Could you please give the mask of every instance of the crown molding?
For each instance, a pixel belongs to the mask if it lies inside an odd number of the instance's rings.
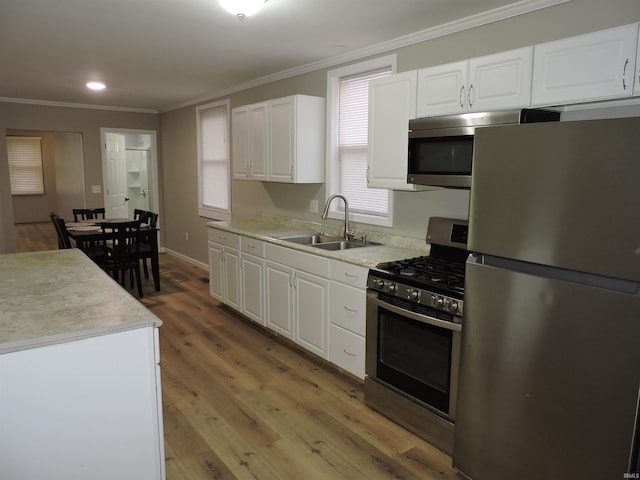
[[[102,110],[127,112],[132,113],[141,113],[156,114],[161,113],[157,110],[153,109],[114,106],[87,104],[83,104],[67,102],[49,101],[44,100],[4,97],[0,97],[0,103],[15,103],[54,107],[83,109]]]

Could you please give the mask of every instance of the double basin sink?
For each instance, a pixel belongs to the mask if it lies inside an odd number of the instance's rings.
[[[379,245],[378,243],[370,242],[363,240],[351,240],[338,236],[319,233],[314,234],[302,233],[293,234],[278,236],[274,236],[274,238],[320,249],[333,251]]]

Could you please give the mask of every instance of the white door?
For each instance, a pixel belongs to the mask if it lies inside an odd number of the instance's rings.
[[[125,148],[125,136],[120,134],[110,133],[105,133],[105,150],[106,172],[105,182],[106,198],[107,202],[106,206],[106,218],[128,218],[127,194],[127,178]]]

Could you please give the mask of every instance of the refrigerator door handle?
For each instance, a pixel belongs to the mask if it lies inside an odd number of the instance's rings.
[[[640,473],[640,386],[639,388],[638,397],[636,409],[635,420],[630,452],[629,461],[628,473],[632,474],[633,473],[637,474]]]

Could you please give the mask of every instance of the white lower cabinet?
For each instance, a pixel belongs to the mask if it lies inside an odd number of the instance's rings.
[[[306,349],[322,358],[327,359],[328,332],[329,282],[329,260],[322,257],[275,245],[267,244],[265,248],[266,292],[266,326],[299,344]]]
[[[240,236],[232,233],[216,229],[210,228],[208,245],[209,255],[210,294],[215,298],[238,310],[241,309],[240,258]]]
[[[210,226],[209,233],[210,286],[211,295],[259,324],[296,343],[308,351],[363,379],[365,360],[365,329],[367,268],[259,240],[251,237],[230,233]]]
[[[330,296],[331,300],[329,338],[329,361],[362,379],[365,375],[365,343],[366,321],[366,281],[368,272],[366,268],[332,259],[331,264],[331,273]]]
[[[265,268],[264,255],[264,245],[262,241],[244,236],[240,238],[241,246],[240,269],[241,274],[240,276],[242,307],[241,310],[247,317],[263,326],[265,325],[264,304],[264,272]]]

